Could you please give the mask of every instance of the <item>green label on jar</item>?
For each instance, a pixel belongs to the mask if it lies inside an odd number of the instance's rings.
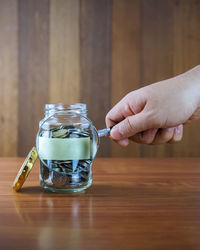
[[[67,138],[63,139],[59,138],[51,138],[39,137],[39,155],[41,159],[46,160],[77,160],[90,159],[91,157],[91,141],[89,137],[83,138]]]

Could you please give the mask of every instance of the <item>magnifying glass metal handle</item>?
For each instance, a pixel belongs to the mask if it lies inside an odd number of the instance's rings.
[[[100,137],[107,136],[109,135],[111,130],[113,127],[112,125],[112,127],[103,129],[96,131],[98,132],[98,136]]]

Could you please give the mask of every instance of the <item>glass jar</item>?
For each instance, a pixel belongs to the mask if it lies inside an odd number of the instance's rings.
[[[68,105],[65,105],[61,103],[57,103],[59,104],[46,104],[45,107],[45,116],[39,123],[39,127],[41,123],[51,115],[58,111],[74,111],[86,117],[87,117],[87,108],[86,104],[81,103],[77,103]]]
[[[99,143],[98,133],[92,123],[87,117],[86,105],[81,103],[66,106],[62,104],[49,104],[45,105],[45,118],[39,122],[39,130],[36,139],[36,145],[39,157],[40,157],[40,183],[42,187],[53,192],[79,192],[89,187],[92,183],[92,162],[96,154]]]

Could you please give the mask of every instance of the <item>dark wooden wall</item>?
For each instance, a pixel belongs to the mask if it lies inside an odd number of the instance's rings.
[[[67,103],[82,102],[87,103],[90,116],[97,128],[103,128],[105,116],[109,109],[123,97],[128,92],[143,86],[181,73],[200,63],[200,0],[0,0],[0,125],[1,133],[0,156],[24,156],[35,143],[35,136],[39,121],[42,117],[45,103],[51,103],[62,102]],[[133,144],[125,149],[118,146],[107,138],[102,140],[98,156],[150,156],[155,157],[166,156],[200,156],[200,121],[185,127],[184,140],[180,143],[175,145],[147,146]]]

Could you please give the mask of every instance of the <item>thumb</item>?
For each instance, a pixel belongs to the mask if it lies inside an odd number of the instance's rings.
[[[141,112],[135,115],[129,116],[124,119],[124,120],[117,124],[111,129],[111,134],[110,132],[111,137],[115,140],[119,140],[130,137],[136,134],[137,133],[144,131],[150,128],[150,124],[147,119],[147,115],[146,114]]]

